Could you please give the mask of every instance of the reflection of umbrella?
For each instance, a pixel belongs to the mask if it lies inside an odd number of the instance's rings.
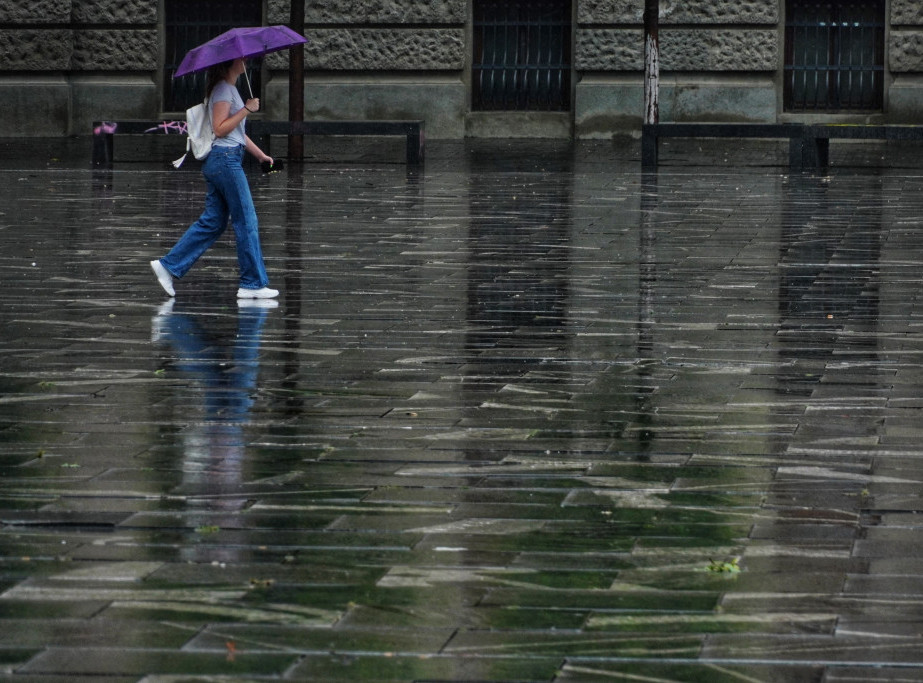
[[[234,59],[254,57],[286,49],[307,42],[306,38],[284,25],[246,28],[234,28],[194,48],[188,52],[174,74],[174,78],[205,69],[211,66]],[[247,79],[249,89],[249,78]]]

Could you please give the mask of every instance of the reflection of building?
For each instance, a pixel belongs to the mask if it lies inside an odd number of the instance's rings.
[[[496,424],[491,414],[503,411],[521,418],[530,430],[550,429],[559,410],[566,403],[568,382],[573,370],[568,363],[571,336],[567,322],[569,299],[570,254],[568,248],[572,233],[573,190],[569,173],[540,173],[533,158],[487,144],[473,145],[468,160],[469,231],[467,236],[468,254],[464,381],[462,385],[463,402],[469,407],[468,419],[477,425]],[[540,169],[553,170],[571,169],[573,161],[568,150],[550,150],[540,163]],[[481,460],[480,443],[468,451],[469,459]],[[496,403],[494,408],[484,409],[483,403]]]
[[[366,2],[306,1],[305,118],[424,118],[430,138],[456,138],[466,136],[603,137],[640,127],[643,0],[398,0]],[[923,38],[923,14],[914,0],[660,0],[661,120],[727,121],[870,120],[913,123],[923,103],[923,53],[916,48]],[[93,119],[155,118],[182,111],[197,95],[201,84],[194,79],[173,82],[170,75],[186,49],[232,25],[287,23],[292,0],[63,0],[52,4],[12,0],[0,9],[0,86],[4,135],[57,135],[87,132]],[[269,56],[254,73],[271,118],[287,118],[287,58],[284,53]]]
[[[831,185],[818,178],[793,176],[786,181],[781,237],[779,300],[780,332],[780,356],[794,364],[793,376],[782,377],[779,393],[812,396],[818,388],[831,383],[845,384],[834,379],[839,372],[853,377],[849,384],[855,384],[855,368],[834,360],[848,357],[851,364],[867,363],[875,367],[878,353],[879,281],[882,242],[881,177],[863,180],[864,206],[858,209],[837,197]],[[868,428],[852,420],[848,427],[858,429]]]

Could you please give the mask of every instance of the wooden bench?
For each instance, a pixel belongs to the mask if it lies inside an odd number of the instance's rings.
[[[655,171],[659,162],[659,139],[667,137],[706,138],[744,138],[789,139],[789,165],[792,170],[820,170],[829,166],[829,140],[835,139],[923,140],[923,126],[898,125],[768,123],[660,123],[642,125],[642,171]]]
[[[247,122],[247,134],[268,153],[270,136],[277,135],[402,136],[406,138],[406,162],[410,165],[421,165],[424,160],[425,135],[423,121],[312,121],[296,122],[255,120]],[[114,139],[116,135],[148,135],[152,134],[185,135],[185,120],[146,121],[142,120],[123,120],[119,121],[98,121],[93,123],[93,141],[92,164],[98,167],[111,167],[114,156]],[[181,155],[185,145],[185,140],[177,146],[177,156]]]
[[[831,139],[868,139],[916,141],[923,140],[923,126],[907,125],[841,124],[816,124],[805,127],[805,137],[811,139],[816,147],[820,166],[825,167],[829,165],[829,143]]]
[[[692,123],[659,123],[642,125],[642,171],[656,170],[659,162],[659,139],[664,138],[743,138],[786,139],[790,140],[789,153],[790,168],[797,169],[819,165],[819,160],[813,159],[814,149],[805,149],[804,124]]]
[[[185,120],[174,121],[168,120],[155,121],[145,120],[124,120],[120,121],[97,121],[93,123],[92,163],[94,167],[100,167],[111,168],[114,157],[114,141],[115,135],[139,135],[162,134],[184,137],[178,138],[176,157],[182,156],[185,146]]]
[[[401,136],[406,138],[406,164],[411,165],[423,164],[425,153],[425,143],[424,120],[414,120],[302,121],[298,122],[253,120],[248,122],[248,134],[265,152],[270,153],[270,136],[307,135],[350,136]]]

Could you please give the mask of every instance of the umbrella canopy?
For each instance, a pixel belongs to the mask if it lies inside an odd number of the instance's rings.
[[[248,58],[286,49],[307,42],[306,38],[284,25],[246,28],[234,28],[194,48],[188,52],[174,74],[174,78],[198,71],[223,62],[239,58]]]

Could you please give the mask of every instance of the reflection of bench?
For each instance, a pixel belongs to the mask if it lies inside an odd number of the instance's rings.
[[[256,120],[247,122],[247,133],[268,153],[270,135],[288,135],[401,136],[406,137],[406,159],[408,164],[421,164],[424,159],[424,121],[313,121],[297,122]],[[120,121],[97,122],[93,123],[93,165],[109,167],[113,164],[114,140],[115,135],[137,135],[154,134],[185,135],[185,121],[154,121],[124,120]],[[184,140],[177,148],[177,157],[181,154],[185,144]]]
[[[836,139],[923,140],[923,126],[844,124],[803,124],[795,123],[773,124],[723,123],[659,123],[642,125],[642,170],[653,170],[657,168],[659,153],[659,139],[666,137],[703,138],[744,138],[789,139],[789,165],[792,170],[819,170],[829,165],[829,140]]]
[[[408,164],[415,165],[423,162],[425,141],[424,122],[419,120],[302,121],[298,122],[254,120],[248,122],[248,133],[263,150],[269,153],[269,135],[293,135],[362,136],[402,136],[406,138],[406,160]]]

